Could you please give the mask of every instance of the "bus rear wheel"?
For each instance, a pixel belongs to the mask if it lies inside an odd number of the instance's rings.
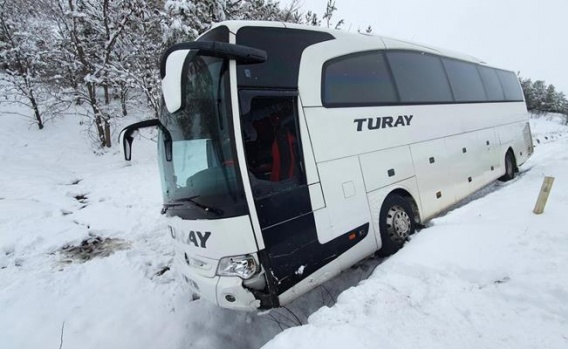
[[[378,256],[385,257],[391,255],[398,251],[404,244],[407,240],[409,236],[415,232],[415,227],[414,214],[410,204],[405,198],[399,195],[393,194],[388,196],[383,203],[379,217],[379,226],[382,243],[382,247],[378,252]]]
[[[505,157],[505,173],[503,176],[499,178],[499,181],[503,181],[503,182],[511,180],[515,178],[516,172],[516,164],[515,157],[512,151],[508,150]]]

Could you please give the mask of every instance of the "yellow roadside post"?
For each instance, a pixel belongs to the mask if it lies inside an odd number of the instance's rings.
[[[545,177],[538,197],[533,213],[538,214],[542,214],[544,210],[550,192],[554,181],[554,177],[547,177],[549,176]]]

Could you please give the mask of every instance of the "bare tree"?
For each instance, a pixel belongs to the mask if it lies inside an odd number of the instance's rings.
[[[32,110],[34,122],[40,130],[44,128],[44,116],[40,107],[39,97],[45,89],[41,79],[42,72],[46,67],[46,58],[49,54],[49,44],[46,40],[45,29],[38,14],[28,10],[31,4],[27,1],[19,0],[20,1],[2,0],[0,4],[0,55],[4,61],[3,66],[6,74],[2,76],[4,92],[11,101],[23,104]]]
[[[89,116],[93,119],[98,141],[101,147],[111,147],[111,140],[110,119],[112,115],[107,107],[110,102],[109,89],[117,78],[116,70],[113,64],[118,55],[116,51],[136,8],[131,5],[132,1],[124,0],[117,1],[103,0],[54,0],[54,5],[51,13],[57,26],[58,37],[60,42],[58,46],[60,50],[59,54],[68,73],[69,83],[76,86],[76,97],[80,100],[85,102],[90,106]],[[102,88],[103,98],[98,94]]]
[[[123,51],[124,56],[117,61],[121,65],[117,69],[125,73],[125,82],[132,88],[143,93],[150,107],[154,112],[157,118],[160,107],[160,85],[158,65],[160,56],[165,48],[165,44],[162,40],[163,27],[166,20],[166,15],[161,9],[163,8],[161,2],[157,0],[145,1],[137,7],[130,25],[129,35],[125,36],[123,42],[124,46]],[[121,103],[123,97],[121,93]]]
[[[114,115],[127,115],[131,105],[130,100],[142,94],[157,115],[160,109],[160,96],[158,62],[165,47],[174,42],[192,40],[211,27],[212,23],[228,19],[246,19],[303,22],[319,25],[321,21],[311,12],[306,15],[299,12],[299,0],[294,0],[286,7],[281,7],[278,1],[268,0],[0,0],[0,67],[5,73],[0,76],[9,82],[2,86],[9,86],[13,99],[31,107],[34,121],[40,129],[44,127],[45,115],[56,115],[54,106],[61,102],[73,101],[84,106],[80,110],[90,119],[93,132],[89,132],[96,144],[103,147],[111,147],[111,120]],[[335,1],[330,0],[325,18],[328,25],[335,9]]]
[[[333,14],[337,11],[337,7],[335,5],[336,1],[334,0],[328,0],[328,2],[326,6],[326,10],[324,14],[323,19],[326,20],[327,28],[330,28],[332,25],[331,18],[332,20]],[[344,20],[342,19],[335,24],[334,28],[336,29],[340,29],[340,27],[344,24]]]

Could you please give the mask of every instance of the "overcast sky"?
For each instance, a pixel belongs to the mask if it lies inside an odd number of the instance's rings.
[[[535,80],[545,80],[547,84],[553,84],[568,96],[568,0],[336,0],[337,11],[332,19],[333,23],[342,18],[346,21],[342,29],[356,32],[359,27],[362,31],[370,24],[375,34],[410,40],[472,55],[493,66],[520,72],[523,77],[529,77]],[[302,11],[313,10],[321,17],[325,10],[327,0],[302,0]],[[288,4],[291,0],[281,0],[281,4]]]

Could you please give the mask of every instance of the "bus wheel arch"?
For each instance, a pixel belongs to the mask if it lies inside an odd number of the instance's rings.
[[[503,182],[511,180],[515,178],[516,173],[518,170],[517,163],[514,151],[510,146],[506,151],[504,159],[505,173],[505,174],[499,178],[499,181],[503,181]]]
[[[381,248],[377,253],[379,256],[384,257],[391,255],[398,251],[404,244],[410,235],[414,233],[419,220],[419,216],[418,207],[413,197],[405,189],[397,189],[388,194],[382,203],[379,216],[379,228],[382,244]]]

